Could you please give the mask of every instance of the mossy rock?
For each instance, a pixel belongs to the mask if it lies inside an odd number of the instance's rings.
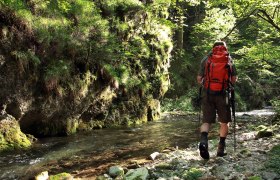
[[[256,127],[256,130],[261,131],[268,129],[268,127],[264,125],[260,125]]]
[[[75,134],[79,125],[79,123],[77,119],[67,119],[66,124],[66,134],[68,135]]]
[[[259,131],[257,134],[257,138],[260,138],[269,137],[273,136],[273,131],[270,129],[266,129]]]
[[[159,119],[161,114],[160,105],[160,104],[159,100],[154,99],[150,99],[148,102],[148,109],[147,111],[148,121],[155,121]]]
[[[94,120],[92,120],[88,122],[82,121],[78,124],[77,129],[79,131],[89,131],[93,129],[101,129],[105,126],[104,121]]]
[[[11,116],[7,115],[7,116],[1,118],[0,123],[0,151],[10,150],[19,149],[25,149],[31,146],[32,143],[31,142],[29,138],[23,133],[22,133],[19,125],[17,121]]]
[[[109,175],[112,177],[123,176],[124,174],[124,169],[120,166],[111,166],[109,169]]]
[[[162,163],[155,166],[157,167],[154,168],[159,169],[167,169],[168,170],[169,169],[173,169],[173,166],[170,164],[166,163]]]
[[[247,156],[251,156],[252,154],[252,152],[248,149],[242,149],[240,152],[240,154]]]
[[[65,180],[74,179],[71,174],[67,173],[63,172],[65,173],[56,174],[58,175],[53,175],[49,177],[49,180]]]

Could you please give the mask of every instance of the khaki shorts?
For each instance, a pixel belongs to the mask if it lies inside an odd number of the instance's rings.
[[[216,119],[216,114],[218,114],[218,121],[222,123],[226,123],[231,122],[231,115],[230,104],[226,102],[226,94],[216,95],[207,94],[205,91],[203,94],[202,101],[202,105],[203,117],[202,122],[205,123],[215,123]]]

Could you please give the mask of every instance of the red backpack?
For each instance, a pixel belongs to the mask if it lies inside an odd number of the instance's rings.
[[[217,46],[215,46],[212,50],[211,56],[210,54],[205,65],[204,86],[205,89],[210,90],[210,92],[222,92],[228,87],[228,83],[229,83],[232,66],[230,61],[229,54],[226,47],[221,45]]]

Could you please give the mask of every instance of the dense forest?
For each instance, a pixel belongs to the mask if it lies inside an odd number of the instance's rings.
[[[226,41],[237,68],[239,79],[236,86],[237,98],[237,106],[238,110],[244,110],[260,108],[272,105],[279,107],[279,90],[277,86],[279,83],[279,57],[280,53],[279,42],[279,3],[272,1],[219,1],[203,3],[191,1],[193,3],[178,0],[171,11],[172,19],[177,20],[174,38],[175,47],[173,53],[173,57],[170,70],[171,76],[171,89],[168,93],[168,97],[176,97],[180,99],[174,103],[169,105],[172,109],[176,105],[185,110],[193,110],[191,104],[197,94],[197,88],[195,85],[195,79],[200,61],[211,49],[211,47],[215,41],[222,39]]]
[[[236,66],[238,78],[235,88],[236,111],[245,111],[267,107],[272,107],[276,113],[275,120],[280,118],[280,2],[272,0],[159,0],[1,0],[0,5],[0,122],[0,150],[11,150],[31,147],[36,138],[73,135],[78,132],[86,132],[97,129],[136,125],[159,119],[162,112],[180,111],[194,113],[199,111],[199,87],[196,78],[201,61],[210,51],[215,41],[220,40],[225,41]]]

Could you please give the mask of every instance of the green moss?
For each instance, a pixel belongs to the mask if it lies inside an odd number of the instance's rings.
[[[256,127],[256,130],[261,131],[268,129],[269,128],[264,125],[260,125]]]
[[[79,125],[78,120],[74,119],[67,119],[66,134],[68,135],[76,133],[78,126]]]
[[[69,74],[69,68],[70,64],[63,60],[59,60],[57,61],[52,62],[54,63],[49,64],[49,65],[46,70],[45,76],[45,80],[46,78],[47,80],[51,78],[57,77],[64,78],[62,77],[67,77]]]
[[[101,129],[105,126],[104,121],[94,120],[90,120],[92,121],[86,122],[83,121],[78,124],[77,129],[79,131],[89,131],[93,129]]]
[[[135,124],[139,124],[146,123],[148,121],[147,116],[147,114],[143,114],[142,117],[138,118],[136,118],[135,123]],[[132,123],[131,122],[131,124],[132,124]]]
[[[7,150],[19,149],[23,149],[27,148],[31,146],[31,142],[25,134],[21,132],[18,122],[15,120],[2,120],[0,126],[0,151]]]
[[[61,173],[56,175],[51,175],[49,178],[49,180],[65,180],[74,178],[70,175],[72,174],[67,173],[63,172],[65,173]]]
[[[200,178],[200,176],[201,178],[203,174],[201,170],[194,168],[192,168],[186,171],[185,172],[183,175],[183,179],[188,180],[196,180]]]
[[[261,180],[263,179],[259,176],[251,176],[253,177],[249,177],[248,180]]]
[[[146,102],[146,97],[150,95],[162,97],[168,88],[168,76],[162,75],[167,69],[166,65],[172,48],[170,27],[162,20],[168,16],[168,3],[158,4],[158,2],[143,3],[138,0],[116,0],[92,1],[88,0],[78,1],[45,1],[33,0],[25,3],[5,0],[4,4],[16,10],[21,22],[30,28],[30,37],[26,35],[21,39],[34,38],[35,46],[32,39],[27,48],[12,49],[11,56],[18,60],[26,70],[31,63],[36,66],[29,67],[37,78],[33,81],[44,80],[42,87],[48,92],[49,98],[55,97],[58,102],[67,103],[72,100],[83,107],[86,98],[94,96],[100,92],[100,98],[108,107],[115,104],[117,98],[121,93],[129,99],[137,97],[133,102],[134,106],[125,106],[124,113],[117,106],[116,111],[119,115],[112,115],[112,120],[106,120],[106,123],[112,123],[112,126],[140,124],[148,121],[147,112],[148,107],[152,111],[151,116],[154,120],[159,118],[158,108]],[[88,130],[110,126],[103,122],[89,119],[89,122],[80,122],[72,119],[61,121],[56,119],[36,122],[35,132],[41,135],[73,134],[78,130]],[[31,47],[36,47],[38,42],[39,47],[35,54]],[[45,91],[41,91],[39,95],[44,95]],[[25,41],[19,43],[26,46]],[[99,91],[102,87],[104,91]],[[49,102],[45,101],[47,106]]]
[[[159,169],[173,169],[173,166],[170,164],[166,163],[162,163],[155,166],[157,167],[154,168]]]

